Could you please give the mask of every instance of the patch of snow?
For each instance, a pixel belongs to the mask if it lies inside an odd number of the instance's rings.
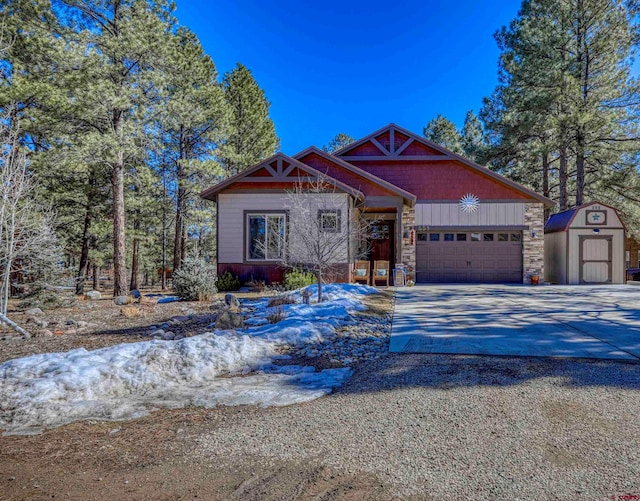
[[[331,392],[351,375],[351,369],[331,369],[318,372],[312,367],[274,365],[272,361],[285,358],[276,351],[282,345],[296,345],[321,342],[334,337],[336,328],[353,322],[350,311],[365,309],[358,296],[375,292],[374,288],[341,284],[324,286],[326,301],[313,305],[295,304],[282,306],[285,319],[275,324],[253,325],[241,331],[217,331],[176,341],[151,341],[123,344],[93,351],[78,349],[63,353],[49,353],[13,360],[0,364],[0,428],[11,434],[39,433],[44,429],[84,419],[119,420],[139,417],[158,407],[237,405],[279,406],[309,401]],[[253,302],[254,317],[263,318],[268,314],[268,299]]]

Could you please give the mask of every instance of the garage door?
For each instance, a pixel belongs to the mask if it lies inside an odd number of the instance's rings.
[[[522,231],[490,231],[480,232],[459,232],[447,231],[418,233],[416,253],[417,282],[464,283],[522,283]]]

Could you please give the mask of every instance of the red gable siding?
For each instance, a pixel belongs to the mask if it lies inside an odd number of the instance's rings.
[[[379,148],[370,142],[367,142],[357,147],[342,154],[345,155],[362,156],[381,155],[383,154]]]
[[[399,187],[416,195],[418,200],[457,200],[465,194],[473,193],[482,200],[508,200],[519,199],[526,200],[530,198],[519,192],[454,160],[448,161],[410,161],[406,160],[394,161],[364,161],[350,160],[353,164]]]
[[[442,153],[423,144],[418,142],[419,141],[414,141],[404,150],[401,152],[400,156],[419,155],[443,155]]]
[[[302,162],[329,176],[342,182],[360,191],[366,196],[397,196],[397,194],[378,185],[365,178],[347,170],[340,166],[331,162],[315,153],[311,153],[298,159]]]

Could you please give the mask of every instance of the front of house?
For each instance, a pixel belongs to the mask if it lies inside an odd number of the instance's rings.
[[[304,180],[320,179],[332,187],[331,193],[315,193],[311,205],[317,214],[303,216],[318,218],[328,231],[347,232],[357,214],[374,222],[368,237],[366,258],[371,261],[384,260],[405,265],[408,277],[420,283],[528,283],[532,275],[544,276],[544,207],[553,205],[552,201],[516,183],[394,124],[390,124],[332,154],[311,147],[291,157],[280,153],[235,176],[204,191],[201,197],[217,202],[217,224],[218,274],[229,271],[245,282],[254,278],[281,282],[283,270],[280,266],[288,236],[303,217],[298,211],[291,212],[287,199],[294,186]],[[339,280],[352,280],[351,269],[362,243],[347,239],[337,267]]]

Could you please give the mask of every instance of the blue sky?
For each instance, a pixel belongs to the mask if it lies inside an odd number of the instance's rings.
[[[311,145],[321,146],[341,131],[358,138],[392,121],[419,134],[430,119],[441,113],[460,126],[468,109],[479,110],[483,97],[491,93],[497,82],[497,62],[499,53],[493,37],[494,32],[515,17],[521,4],[515,0],[493,0],[489,2],[475,0],[443,1],[372,1],[276,2],[269,0],[233,0],[229,2],[214,2],[203,0],[177,0],[179,22],[193,30],[215,62],[221,74],[232,69],[238,61],[250,69],[272,103],[271,112],[284,153],[293,154]]]

